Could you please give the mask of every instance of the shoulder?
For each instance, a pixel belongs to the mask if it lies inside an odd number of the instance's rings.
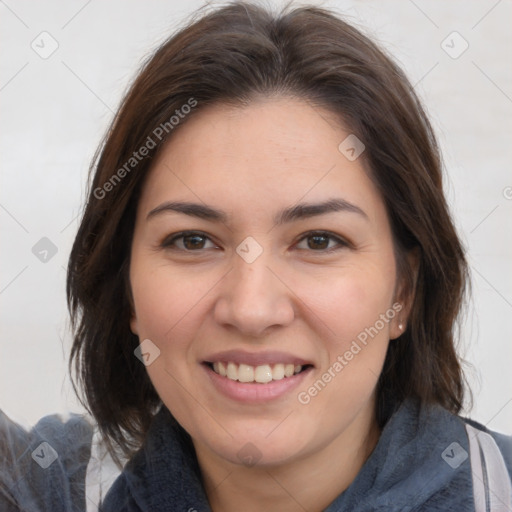
[[[4,412],[0,410],[0,446],[3,464],[8,463],[20,463],[26,460],[28,463],[27,455],[41,467],[47,465],[48,468],[57,460],[59,465],[70,463],[69,454],[81,455],[85,457],[90,454],[90,449],[94,428],[85,416],[77,414],[59,415],[55,414],[46,416],[39,420],[37,424],[30,428],[25,428],[8,417]]]
[[[65,505],[70,510],[85,510],[85,478],[91,450],[93,427],[83,415],[71,414],[66,417],[56,414],[43,417],[36,425],[30,428],[25,428],[8,417],[4,412],[0,410],[0,510],[48,510],[52,507],[60,510]]]

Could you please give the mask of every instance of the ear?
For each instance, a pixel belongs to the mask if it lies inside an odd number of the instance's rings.
[[[133,334],[138,336],[139,334],[138,327],[138,323],[136,315],[134,311],[132,311],[130,319],[130,328]]]
[[[397,285],[395,291],[394,299],[392,308],[396,312],[395,316],[390,323],[390,340],[397,339],[406,331],[410,313],[414,302],[419,266],[420,257],[418,248],[414,248],[406,253],[403,257],[406,261],[403,261],[401,267],[398,265]]]
[[[137,316],[135,311],[135,307],[131,290],[131,286],[128,292],[129,301],[130,313],[130,326],[131,332],[135,335],[139,336],[138,323]]]

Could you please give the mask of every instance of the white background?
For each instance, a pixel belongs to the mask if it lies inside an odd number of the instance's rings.
[[[0,2],[0,39],[1,165],[0,216],[1,249],[0,260],[0,408],[23,425],[34,424],[41,416],[55,412],[80,411],[67,379],[66,362],[70,344],[64,289],[66,264],[83,203],[89,162],[122,96],[145,55],[166,38],[202,2],[102,0],[82,1],[45,1],[4,0]],[[313,3],[334,8],[383,45],[400,62],[426,104],[443,149],[447,172],[446,189],[458,228],[467,248],[472,272],[473,296],[462,331],[461,354],[473,365],[467,372],[476,402],[471,416],[492,429],[512,434],[512,199],[512,61],[511,1],[369,0]],[[45,30],[58,42],[58,50],[43,60],[30,45]],[[440,45],[455,30],[470,46],[457,60],[449,56]],[[59,251],[44,264],[31,251],[41,237],[48,237]],[[452,36],[446,41],[458,51],[464,42]]]

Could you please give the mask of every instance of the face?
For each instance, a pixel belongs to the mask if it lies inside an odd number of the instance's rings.
[[[391,232],[382,198],[365,171],[363,157],[348,159],[338,146],[350,134],[327,113],[295,98],[264,99],[242,108],[217,105],[205,108],[179,128],[156,161],[145,182],[138,208],[131,255],[130,278],[134,301],[131,329],[151,350],[147,371],[162,401],[193,439],[197,449],[232,463],[281,464],[318,452],[339,440],[348,440],[374,421],[375,389],[390,339],[399,336],[399,321],[403,322]]]

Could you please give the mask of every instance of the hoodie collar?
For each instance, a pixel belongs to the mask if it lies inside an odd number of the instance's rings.
[[[386,424],[374,450],[348,489],[344,492],[327,508],[325,512],[339,512],[347,510],[354,512],[402,510],[403,511],[418,510],[425,511],[452,510],[459,512],[468,511],[474,512],[468,441],[463,421],[440,406],[420,406],[417,400],[409,399],[402,403]]]
[[[386,423],[375,448],[348,489],[338,496],[324,512],[359,512],[400,510],[405,511],[456,510],[460,512],[474,510],[470,467],[468,441],[462,420],[439,406],[420,406],[416,400],[409,399],[401,404]],[[130,511],[139,509],[145,511],[176,510],[206,512],[211,511],[202,483],[198,463],[190,437],[174,419],[164,405],[154,418],[143,447],[129,462],[107,495],[104,511],[119,510],[122,502],[131,501]],[[108,508],[109,503],[116,504],[112,509]]]

